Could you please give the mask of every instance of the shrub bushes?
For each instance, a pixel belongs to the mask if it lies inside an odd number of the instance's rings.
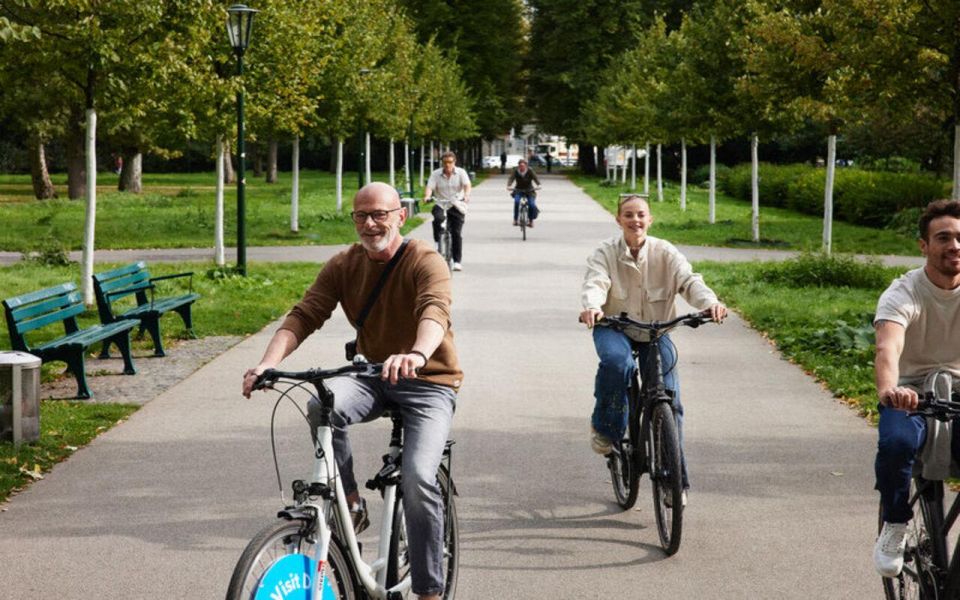
[[[767,282],[794,287],[844,287],[868,289],[884,289],[895,276],[895,270],[885,267],[877,261],[861,261],[848,255],[813,253],[804,253],[794,258],[778,263],[773,263],[763,268],[760,279]]]
[[[698,166],[688,176],[688,181],[693,184],[707,186],[709,181],[709,163]],[[722,187],[719,182],[727,177],[731,167],[718,163],[716,166],[716,175],[718,183],[718,188]]]
[[[881,172],[847,168],[841,168],[836,171],[834,186],[834,214],[837,219],[874,227],[885,227],[901,210],[922,207],[943,195],[943,183],[935,177],[922,174]],[[759,190],[761,205],[783,207],[809,214],[820,215],[823,211],[825,169],[804,165],[772,165],[762,163],[759,168]],[[751,199],[750,164],[742,164],[733,168],[722,181],[722,191],[733,197],[747,201]]]

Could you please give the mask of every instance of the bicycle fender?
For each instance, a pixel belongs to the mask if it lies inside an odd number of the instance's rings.
[[[287,507],[277,513],[277,517],[285,519],[290,521],[297,520],[308,522],[315,520],[317,517],[317,512],[315,508],[307,506],[290,506],[292,507]]]

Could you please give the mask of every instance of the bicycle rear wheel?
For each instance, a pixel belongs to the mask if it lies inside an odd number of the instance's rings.
[[[936,573],[946,571],[939,568],[933,541],[928,533],[929,528],[938,529],[943,520],[942,483],[934,482],[932,487],[940,486],[939,495],[936,490],[931,490],[924,499],[914,503],[915,515],[908,524],[903,569],[896,578],[881,578],[886,600],[933,600],[940,598]],[[910,498],[917,498],[915,481],[911,479]],[[878,531],[882,528],[883,524],[881,504],[878,520]]]
[[[284,557],[294,554],[313,556],[315,549],[308,526],[303,521],[280,519],[268,525],[255,535],[242,553],[233,573],[226,596],[226,600],[253,600],[270,597],[270,590],[259,588],[271,566]],[[322,595],[325,600],[332,594],[335,599],[351,600],[360,598],[359,589],[345,553],[335,537],[331,537],[326,561],[323,566],[323,574],[329,585],[329,590]]]
[[[441,466],[437,475],[437,481],[442,493],[445,508],[443,569],[445,578],[445,589],[441,597],[445,600],[453,600],[456,592],[459,566],[459,529],[453,484],[445,467]],[[389,551],[386,587],[389,589],[401,581],[409,574],[409,556],[406,526],[402,500],[398,493],[396,501]],[[409,590],[405,598],[414,598],[413,592]]]
[[[653,406],[649,430],[651,455],[649,459],[655,514],[661,545],[668,555],[673,555],[679,548],[681,539],[683,506],[682,505],[682,477],[680,448],[675,417],[670,405],[665,402],[658,402]]]
[[[526,232],[528,221],[528,209],[526,205],[522,204],[520,208],[519,221],[522,236],[522,240],[525,241],[527,236]]]

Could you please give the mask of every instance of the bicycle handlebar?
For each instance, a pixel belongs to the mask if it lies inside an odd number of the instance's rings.
[[[282,371],[274,369],[268,369],[259,375],[252,390],[264,389],[279,379],[285,379],[315,382],[346,374],[353,373],[363,377],[376,377],[380,375],[383,367],[382,363],[370,363],[362,362],[331,369],[325,369],[316,368],[303,371]]]
[[[920,399],[916,411],[909,413],[912,415],[918,415],[930,417],[943,421],[947,421],[960,416],[960,391],[954,391],[951,395],[951,400],[945,400],[937,398],[933,392],[925,392]]]
[[[628,317],[626,313],[622,313],[618,316],[605,316],[596,324],[600,326],[606,326],[621,330],[629,328],[633,328],[640,329],[656,333],[664,333],[669,331],[681,324],[694,328],[698,327],[702,324],[712,321],[712,318],[706,314],[701,312],[685,314],[668,321],[659,321],[645,322],[637,321]]]

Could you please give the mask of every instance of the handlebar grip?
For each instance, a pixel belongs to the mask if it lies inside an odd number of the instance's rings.
[[[254,390],[259,390],[271,387],[271,385],[276,378],[276,369],[267,369],[257,377],[257,379],[252,388]]]

